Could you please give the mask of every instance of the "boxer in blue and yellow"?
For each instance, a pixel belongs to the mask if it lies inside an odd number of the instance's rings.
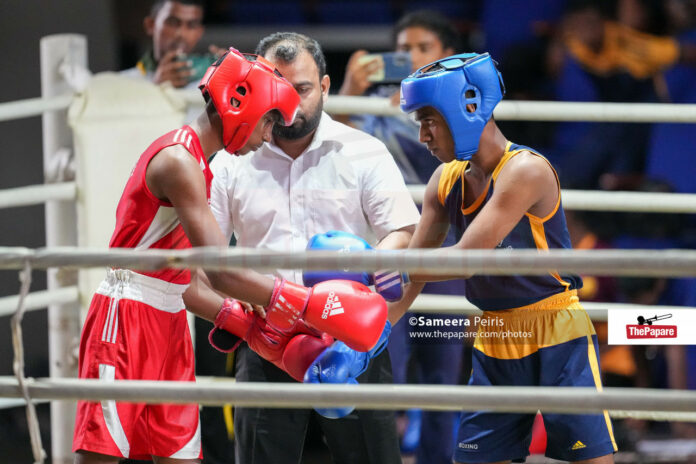
[[[426,188],[421,219],[410,243],[409,248],[439,248],[451,225],[459,238],[454,249],[533,248],[540,250],[571,247],[560,196],[560,187],[556,173],[545,158],[531,149],[508,142],[492,118],[493,110],[504,94],[502,78],[489,54],[459,54],[437,61],[418,70],[401,83],[401,109],[413,113],[420,124],[420,140],[443,164],[435,171]],[[481,323],[475,344],[471,385],[591,386],[601,389],[596,336],[590,319],[578,301],[577,290],[582,284],[580,277],[550,272],[542,276],[469,276],[466,285],[466,297],[483,311],[486,324]],[[534,414],[504,414],[481,411],[463,413],[454,458],[456,462],[496,463],[523,462],[528,453]],[[594,415],[543,414],[548,434],[547,456],[555,459],[594,464],[612,463],[616,446],[607,412]],[[426,281],[452,279],[456,276],[411,276],[412,283],[401,303],[404,312]]]

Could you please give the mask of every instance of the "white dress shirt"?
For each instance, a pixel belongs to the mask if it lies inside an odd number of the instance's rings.
[[[223,232],[229,240],[234,233],[238,246],[284,251],[304,251],[309,240],[313,235],[334,230],[349,232],[364,238],[373,245],[391,232],[418,223],[419,214],[395,162],[383,143],[370,135],[333,120],[323,112],[312,142],[295,161],[273,143],[266,143],[258,150],[245,156],[233,156],[221,151],[210,164],[214,177],[211,189],[211,208]],[[291,281],[302,283],[302,270],[279,270],[278,274]]]

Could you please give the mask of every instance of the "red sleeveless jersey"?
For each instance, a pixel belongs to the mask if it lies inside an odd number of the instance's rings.
[[[206,197],[210,203],[210,189],[213,176],[201,147],[197,134],[188,125],[164,135],[151,144],[140,157],[127,182],[116,211],[116,226],[109,245],[112,248],[132,248],[140,250],[151,249],[181,249],[190,248],[191,244],[182,227],[173,205],[155,197],[146,185],[145,175],[148,164],[153,157],[164,148],[178,144],[182,145],[196,160],[200,166],[206,181]],[[165,269],[139,273],[177,284],[189,284],[191,272],[187,269]]]

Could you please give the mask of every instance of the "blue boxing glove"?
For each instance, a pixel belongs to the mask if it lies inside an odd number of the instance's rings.
[[[371,250],[372,246],[367,241],[356,235],[350,233],[339,231],[330,231],[323,234],[317,234],[310,238],[306,248],[308,250],[329,250],[346,252]],[[368,286],[372,285],[372,280],[371,275],[365,272],[334,270],[327,271],[304,271],[303,276],[304,286],[311,287],[318,283],[328,280],[338,279],[343,280],[351,280],[356,281]]]
[[[351,280],[363,283],[365,285],[375,285],[375,289],[386,301],[399,301],[403,295],[403,285],[408,282],[407,274],[391,270],[382,270],[374,273],[374,277],[366,272],[356,272],[336,270],[329,271],[304,271],[303,276],[304,285],[310,287],[325,280],[338,279]],[[326,233],[314,235],[308,243],[307,250],[339,250],[345,252],[373,250],[372,246],[364,239],[354,234],[341,231],[330,231]]]
[[[347,347],[342,341],[337,341],[323,351],[314,361],[307,370],[304,377],[304,383],[358,384],[357,378],[368,368],[370,360],[377,356],[386,348],[391,329],[391,324],[388,320],[376,345],[369,352],[360,352]],[[355,409],[354,405],[345,407],[336,407],[314,408],[318,413],[324,417],[331,419],[336,419],[345,417]]]

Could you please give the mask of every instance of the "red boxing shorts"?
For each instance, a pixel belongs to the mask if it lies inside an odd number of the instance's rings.
[[[127,270],[110,270],[93,297],[81,336],[79,359],[79,378],[97,378],[103,381],[125,380],[153,380],[194,381],[194,355],[182,295],[188,286],[174,284]],[[113,456],[142,460],[148,460],[155,456],[183,459],[202,459],[200,435],[199,408],[197,404],[179,405],[165,404],[149,405],[106,400],[99,402],[78,401],[73,451],[83,450]]]

